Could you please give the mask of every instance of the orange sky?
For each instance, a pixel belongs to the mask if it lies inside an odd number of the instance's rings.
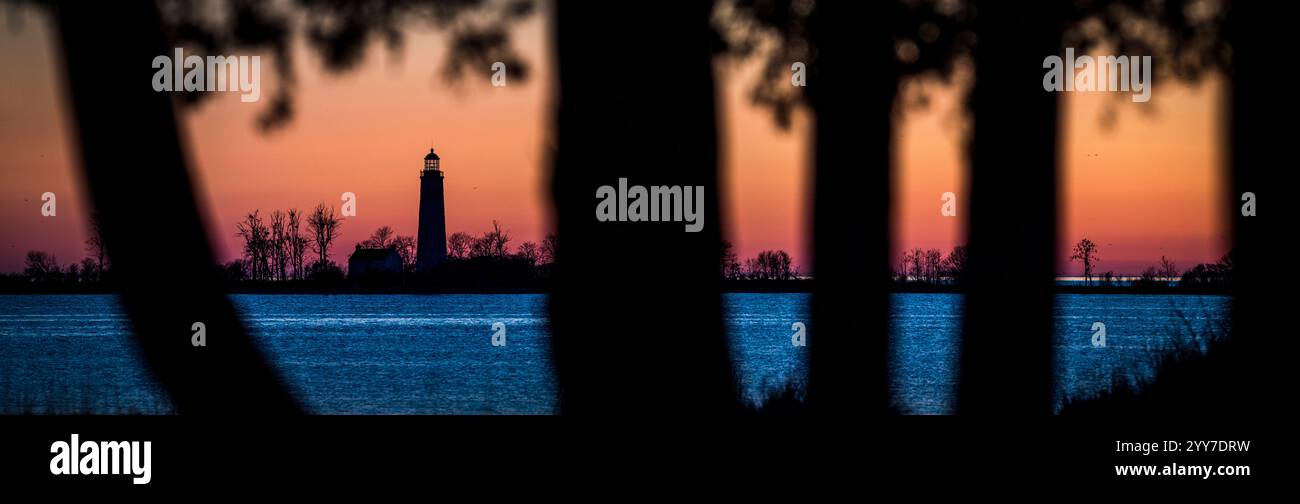
[[[362,67],[340,77],[321,73],[316,56],[299,46],[297,61],[301,80],[296,98],[297,113],[285,130],[262,135],[251,125],[262,108],[227,99],[208,104],[186,121],[210,205],[222,229],[231,230],[223,238],[230,260],[239,241],[233,238],[234,223],[251,209],[309,208],[321,201],[339,206],[343,191],[357,194],[357,217],[346,218],[334,260],[344,263],[355,242],[365,239],[377,226],[390,225],[400,234],[414,235],[417,228],[419,169],[431,143],[441,156],[446,182],[447,232],[464,231],[479,233],[489,228],[495,218],[518,244],[542,239],[549,225],[543,207],[542,143],[546,117],[547,67],[535,63],[529,81],[510,82],[503,88],[474,77],[453,86],[440,78],[443,37],[435,32],[413,32],[400,61],[376,43]],[[531,62],[542,62],[544,32],[540,22],[531,22],[515,33],[525,57]]]
[[[1220,137],[1219,78],[1212,77],[1198,85],[1172,81],[1157,81],[1149,103],[1131,103],[1127,94],[1073,92],[1061,94],[1062,122],[1060,213],[1058,275],[1082,275],[1081,264],[1068,262],[1068,249],[1081,238],[1088,238],[1099,245],[1101,261],[1096,272],[1114,271],[1117,275],[1138,274],[1165,255],[1185,270],[1198,263],[1217,260],[1226,250],[1226,226],[1216,193],[1223,184]],[[965,220],[940,215],[941,195],[948,190],[958,195],[959,217],[965,213],[965,167],[960,148],[963,118],[953,87],[924,82],[917,84],[931,100],[926,109],[908,108],[898,132],[898,175],[895,208],[896,249],[919,247],[945,250],[965,242]],[[1105,126],[1102,119],[1108,106],[1119,114],[1113,126]]]
[[[808,223],[812,205],[807,193],[811,183],[808,147],[809,122],[806,114],[796,112],[790,130],[779,130],[770,111],[752,106],[748,93],[760,68],[751,64],[740,68],[728,63],[719,63],[720,112],[719,116],[722,172],[727,198],[728,216],[724,231],[727,239],[733,243],[742,261],[764,250],[779,249],[789,252],[801,274],[811,271],[811,244]]]
[[[1138,275],[1145,267],[1157,264],[1163,254],[1185,270],[1201,262],[1215,261],[1227,251],[1227,224],[1218,191],[1226,182],[1222,159],[1220,95],[1223,89],[1216,76],[1196,86],[1157,80],[1150,103],[1135,103],[1104,93],[1070,93],[1067,102],[1066,139],[1062,152],[1062,250],[1086,236],[1099,246],[1101,260],[1096,271]],[[1119,119],[1111,129],[1100,125],[1106,105],[1118,105]],[[1078,276],[1082,266],[1066,262],[1063,255],[1057,270]]]
[[[224,261],[239,257],[234,225],[246,212],[339,203],[343,191],[358,194],[358,216],[346,219],[332,259],[342,262],[354,244],[380,225],[392,225],[400,234],[415,234],[418,203],[418,168],[431,141],[442,157],[446,178],[448,231],[482,232],[496,219],[518,242],[540,240],[550,226],[544,184],[549,59],[544,16],[537,16],[512,32],[517,46],[532,65],[531,79],[495,89],[479,78],[452,87],[438,76],[445,39],[437,32],[411,31],[401,57],[395,58],[377,44],[359,69],[341,76],[324,74],[316,56],[297,44],[297,113],[284,130],[262,135],[253,125],[275,86],[269,55],[263,55],[263,102],[243,105],[234,94],[216,96],[183,118],[219,258]],[[1222,255],[1223,224],[1209,203],[1218,184],[1217,88],[1213,82],[1195,89],[1173,83],[1157,83],[1150,104],[1121,103],[1119,124],[1109,131],[1100,126],[1100,109],[1109,95],[1072,93],[1064,101],[1068,115],[1063,158],[1063,243],[1085,235],[1101,245],[1101,270],[1133,274],[1165,253],[1185,267]],[[0,68],[5,68],[0,98],[0,272],[20,271],[27,249],[51,250],[63,264],[84,257],[85,210],[71,158],[55,65],[44,20],[28,14],[20,30],[0,30]],[[766,249],[790,250],[802,272],[807,272],[807,116],[797,115],[792,131],[778,131],[767,111],[751,107],[745,94],[752,83],[754,67],[721,72],[724,177],[730,212],[726,232],[744,258]],[[940,194],[953,190],[964,206],[958,107],[952,89],[929,84],[931,105],[923,110],[910,109],[898,127],[897,248],[934,247],[946,250],[962,240],[962,219],[939,216]],[[59,215],[52,218],[40,217],[40,195],[47,190],[58,194]],[[1060,273],[1076,274],[1078,267],[1061,260]],[[1153,116],[1139,113],[1142,106],[1159,109]]]

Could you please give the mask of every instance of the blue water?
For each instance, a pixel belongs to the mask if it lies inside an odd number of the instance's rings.
[[[1088,398],[1109,390],[1116,384],[1139,385],[1155,376],[1153,366],[1167,352],[1185,349],[1204,350],[1207,340],[1223,333],[1222,323],[1229,308],[1227,296],[1199,295],[1073,294],[1056,295],[1054,319],[1055,331],[1055,401],[1058,409],[1067,400]],[[958,294],[908,294],[894,294],[891,313],[892,397],[901,411],[917,414],[949,414],[953,412],[960,348],[962,296]],[[1104,324],[1105,335],[1104,347],[1094,346],[1094,323]]]
[[[393,414],[415,413],[554,414],[557,396],[548,355],[545,296],[532,294],[478,295],[240,295],[232,297],[261,346],[306,406],[315,413]],[[0,413],[170,413],[172,406],[141,365],[125,319],[112,296],[0,296]],[[1216,296],[1112,295],[1058,295],[1056,317],[1057,401],[1091,396],[1123,381],[1134,382],[1151,378],[1151,364],[1171,348],[1200,345],[1216,329],[1227,309],[1227,297]],[[912,414],[951,413],[957,368],[961,306],[960,294],[894,294],[892,310],[892,393],[899,408]],[[808,294],[729,294],[724,297],[733,358],[741,390],[751,400],[759,402],[766,392],[802,382],[807,373],[806,349],[791,345],[796,323],[807,323]],[[1106,324],[1106,347],[1093,347],[1094,322]],[[505,327],[505,346],[493,346],[494,322]]]

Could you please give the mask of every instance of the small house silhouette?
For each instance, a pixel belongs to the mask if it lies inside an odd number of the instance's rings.
[[[400,273],[402,269],[402,260],[395,247],[381,248],[364,248],[358,243],[348,260],[348,278],[355,279],[369,274],[382,273]]]

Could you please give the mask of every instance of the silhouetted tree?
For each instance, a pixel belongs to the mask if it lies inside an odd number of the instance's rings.
[[[342,224],[341,218],[336,215],[332,206],[327,207],[324,203],[320,203],[314,209],[308,219],[308,228],[318,255],[318,264],[324,265],[329,263],[329,247],[336,239]]]
[[[1154,288],[1160,285],[1160,274],[1158,269],[1154,266],[1147,266],[1139,275],[1137,279],[1132,282],[1135,287],[1148,288]]]
[[[301,212],[295,208],[291,208],[287,211],[286,236],[289,261],[293,268],[293,278],[297,280],[304,279],[306,275],[304,258],[306,253],[308,239],[301,232]]]
[[[102,231],[97,216],[92,213],[89,223],[90,228],[88,237],[85,243],[86,247],[86,252],[95,260],[96,266],[93,271],[98,278],[108,266],[107,255],[103,243]]]
[[[1093,276],[1094,264],[1099,261],[1098,248],[1095,243],[1085,237],[1073,247],[1070,261],[1079,261],[1082,263],[1085,282],[1085,285],[1090,284]]]
[[[511,239],[510,235],[501,229],[498,222],[494,220],[492,224],[493,229],[485,233],[479,240],[485,242],[487,250],[491,256],[499,259],[503,259],[509,255],[509,249],[508,244]]]
[[[737,395],[723,328],[718,266],[723,218],[719,202],[715,89],[713,76],[714,36],[709,26],[711,2],[687,2],[671,7],[629,2],[601,3],[599,20],[592,17],[591,4],[557,1],[552,32],[557,65],[557,82],[552,174],[549,180],[556,216],[556,231],[564,245],[557,252],[550,299],[553,359],[558,380],[561,412],[569,414],[636,415],[704,415],[737,410]],[[683,233],[681,223],[597,222],[592,218],[592,199],[599,186],[616,183],[619,176],[638,184],[704,187],[703,230]],[[644,344],[666,338],[685,338],[691,342],[691,352],[663,344]],[[663,155],[627,155],[649,147],[659,147]],[[663,85],[666,68],[672,68],[673,85]],[[610,282],[610,272],[618,272],[621,281]],[[600,61],[619,61],[617,65],[592,65]],[[659,146],[645,143],[654,137]],[[617,124],[617,128],[591,126]]]
[[[1053,330],[1052,318],[1056,240],[1056,179],[1058,96],[1042,89],[1042,60],[1060,52],[1066,5],[1055,2],[1004,2],[974,1],[976,42],[973,51],[975,77],[967,103],[973,117],[969,140],[969,251],[957,413],[1012,416],[1052,413],[1053,369]]]
[[[99,267],[99,263],[95,258],[87,257],[81,261],[81,275],[84,282],[91,283],[102,281],[102,271]]]
[[[1232,284],[1233,274],[1233,252],[1228,252],[1218,262],[1199,264],[1183,273],[1179,283],[1180,287],[1189,288],[1203,288],[1212,287],[1217,288],[1226,287]]]
[[[59,2],[50,2],[63,67],[64,85],[75,134],[78,159],[101,230],[103,244],[115,276],[125,281],[114,282],[122,308],[130,320],[140,354],[180,413],[265,414],[298,412],[298,406],[246,334],[217,277],[211,274],[215,263],[194,198],[186,152],[178,135],[172,94],[156,92],[129,79],[103,79],[121,71],[120,61],[148,61],[175,48],[154,2]],[[204,321],[209,334],[219,334],[221,343],[196,353],[185,333],[194,321]],[[151,214],[167,219],[168,252],[157,253],[156,226],[140,226],[140,219]],[[120,168],[123,160],[131,159],[132,177],[123,177]],[[150,196],[140,197],[141,180],[149,182]],[[122,118],[130,118],[131,128],[122,127]],[[234,16],[231,23],[247,20],[245,16]],[[257,8],[254,4],[240,2],[246,8]],[[200,96],[208,93],[187,93],[183,96]],[[104,59],[106,50],[117,56]]]
[[[914,259],[914,255],[912,250],[904,250],[902,254],[899,256],[897,270],[896,274],[899,280],[904,283],[910,281],[911,277],[912,267]]]
[[[369,238],[362,243],[363,247],[372,248],[387,248],[394,238],[395,234],[390,226],[385,225],[376,229]]]
[[[536,243],[529,241],[525,241],[519,247],[516,256],[523,260],[530,268],[535,268],[539,263],[540,252]]]
[[[538,257],[538,261],[542,264],[551,264],[551,262],[555,262],[555,233],[547,233],[546,238],[542,238],[541,256]]]
[[[475,241],[474,237],[464,232],[455,232],[450,235],[447,240],[448,256],[449,259],[465,259],[469,257],[470,251]]]
[[[288,263],[286,224],[286,215],[283,211],[275,210],[270,214],[269,225],[269,240],[268,247],[272,273],[275,280],[284,281],[287,276]]]
[[[58,261],[54,255],[44,251],[39,251],[33,250],[26,253],[23,274],[31,281],[43,282],[52,280],[59,272]]]
[[[492,229],[483,233],[483,235],[474,240],[469,247],[468,257],[473,258],[482,258],[505,259],[508,255],[509,251],[508,244],[511,238],[508,233],[504,232],[500,227],[498,222],[494,220]]]
[[[539,264],[548,265],[554,262],[556,257],[556,235],[553,233],[548,233],[543,240],[540,246],[539,255]]]
[[[792,108],[805,103],[813,113],[814,206],[813,211],[813,273],[817,279],[812,303],[813,319],[809,329],[810,374],[807,398],[812,407],[829,415],[852,411],[890,412],[887,377],[890,280],[894,276],[888,238],[894,119],[900,78],[930,76],[945,80],[953,74],[955,55],[974,38],[964,26],[970,13],[963,2],[935,1],[842,2],[792,2],[780,0],[733,0],[721,2],[715,20],[731,52],[743,57],[761,53],[766,59],[761,78],[750,93],[755,103],[772,107],[778,125],[789,126]],[[794,64],[806,64],[807,86],[791,86]],[[844,211],[843,201],[865,202],[857,211]],[[872,79],[858,78],[869,67]]]
[[[64,281],[75,284],[83,281],[79,265],[75,261],[67,266],[64,272]]]
[[[790,280],[796,277],[796,273],[792,267],[792,258],[784,251],[776,251],[769,250],[760,252],[757,256],[746,261],[744,269],[744,276],[749,279],[760,280]]]
[[[966,246],[960,245],[954,247],[950,253],[944,258],[942,267],[944,275],[956,283],[960,284],[965,273],[967,259]]]
[[[738,257],[729,241],[723,240],[722,245],[722,251],[720,269],[720,273],[723,279],[728,280],[735,280],[741,278],[743,274],[741,265]]]
[[[943,276],[943,256],[939,249],[932,248],[926,250],[924,256],[924,277],[928,283],[938,284]]]
[[[409,272],[414,271],[416,258],[416,241],[415,237],[404,235],[399,235],[394,238],[390,244],[398,253],[401,258],[403,267],[403,271]]]
[[[1159,273],[1161,280],[1167,284],[1171,284],[1179,279],[1180,273],[1175,262],[1162,255],[1160,260]]]
[[[1294,122],[1294,105],[1268,91],[1278,72],[1278,62],[1288,61],[1292,53],[1291,37],[1297,18],[1297,4],[1290,2],[1266,2],[1232,1],[1226,9],[1214,10],[1212,20],[1225,16],[1223,30],[1227,51],[1207,51],[1213,64],[1226,59],[1228,115],[1228,147],[1229,181],[1222,194],[1230,215],[1232,248],[1228,258],[1232,299],[1232,354],[1226,358],[1236,363],[1235,368],[1218,370],[1218,375],[1232,378],[1213,381],[1211,390],[1195,391],[1217,399],[1213,412],[1247,416],[1272,412],[1278,395],[1292,393],[1291,357],[1297,353],[1295,338],[1276,338],[1276,328],[1285,326],[1289,307],[1283,305],[1288,297],[1275,295],[1268,287],[1276,282],[1274,267],[1289,263],[1289,247],[1278,246],[1277,237],[1293,232],[1286,212],[1243,215],[1241,207],[1247,191],[1259,199],[1283,198],[1290,185],[1287,170],[1276,169],[1269,160],[1284,159],[1295,151],[1292,128],[1278,126]]]
[[[248,273],[252,280],[268,280],[270,269],[268,256],[270,247],[269,232],[258,211],[255,211],[246,215],[245,220],[237,223],[237,236],[244,240],[245,265],[249,268]]]
[[[242,260],[236,259],[226,263],[225,265],[221,266],[222,277],[225,282],[232,284],[244,281],[247,277],[245,269]]]
[[[921,282],[925,281],[925,251],[920,248],[914,248],[905,255],[909,268],[909,275],[914,281]]]

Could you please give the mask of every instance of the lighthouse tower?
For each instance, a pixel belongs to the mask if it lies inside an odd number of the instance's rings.
[[[440,158],[432,148],[424,158],[424,162],[420,175],[420,195],[416,266],[417,271],[427,271],[445,262],[447,257],[444,193],[444,178],[440,166]]]

